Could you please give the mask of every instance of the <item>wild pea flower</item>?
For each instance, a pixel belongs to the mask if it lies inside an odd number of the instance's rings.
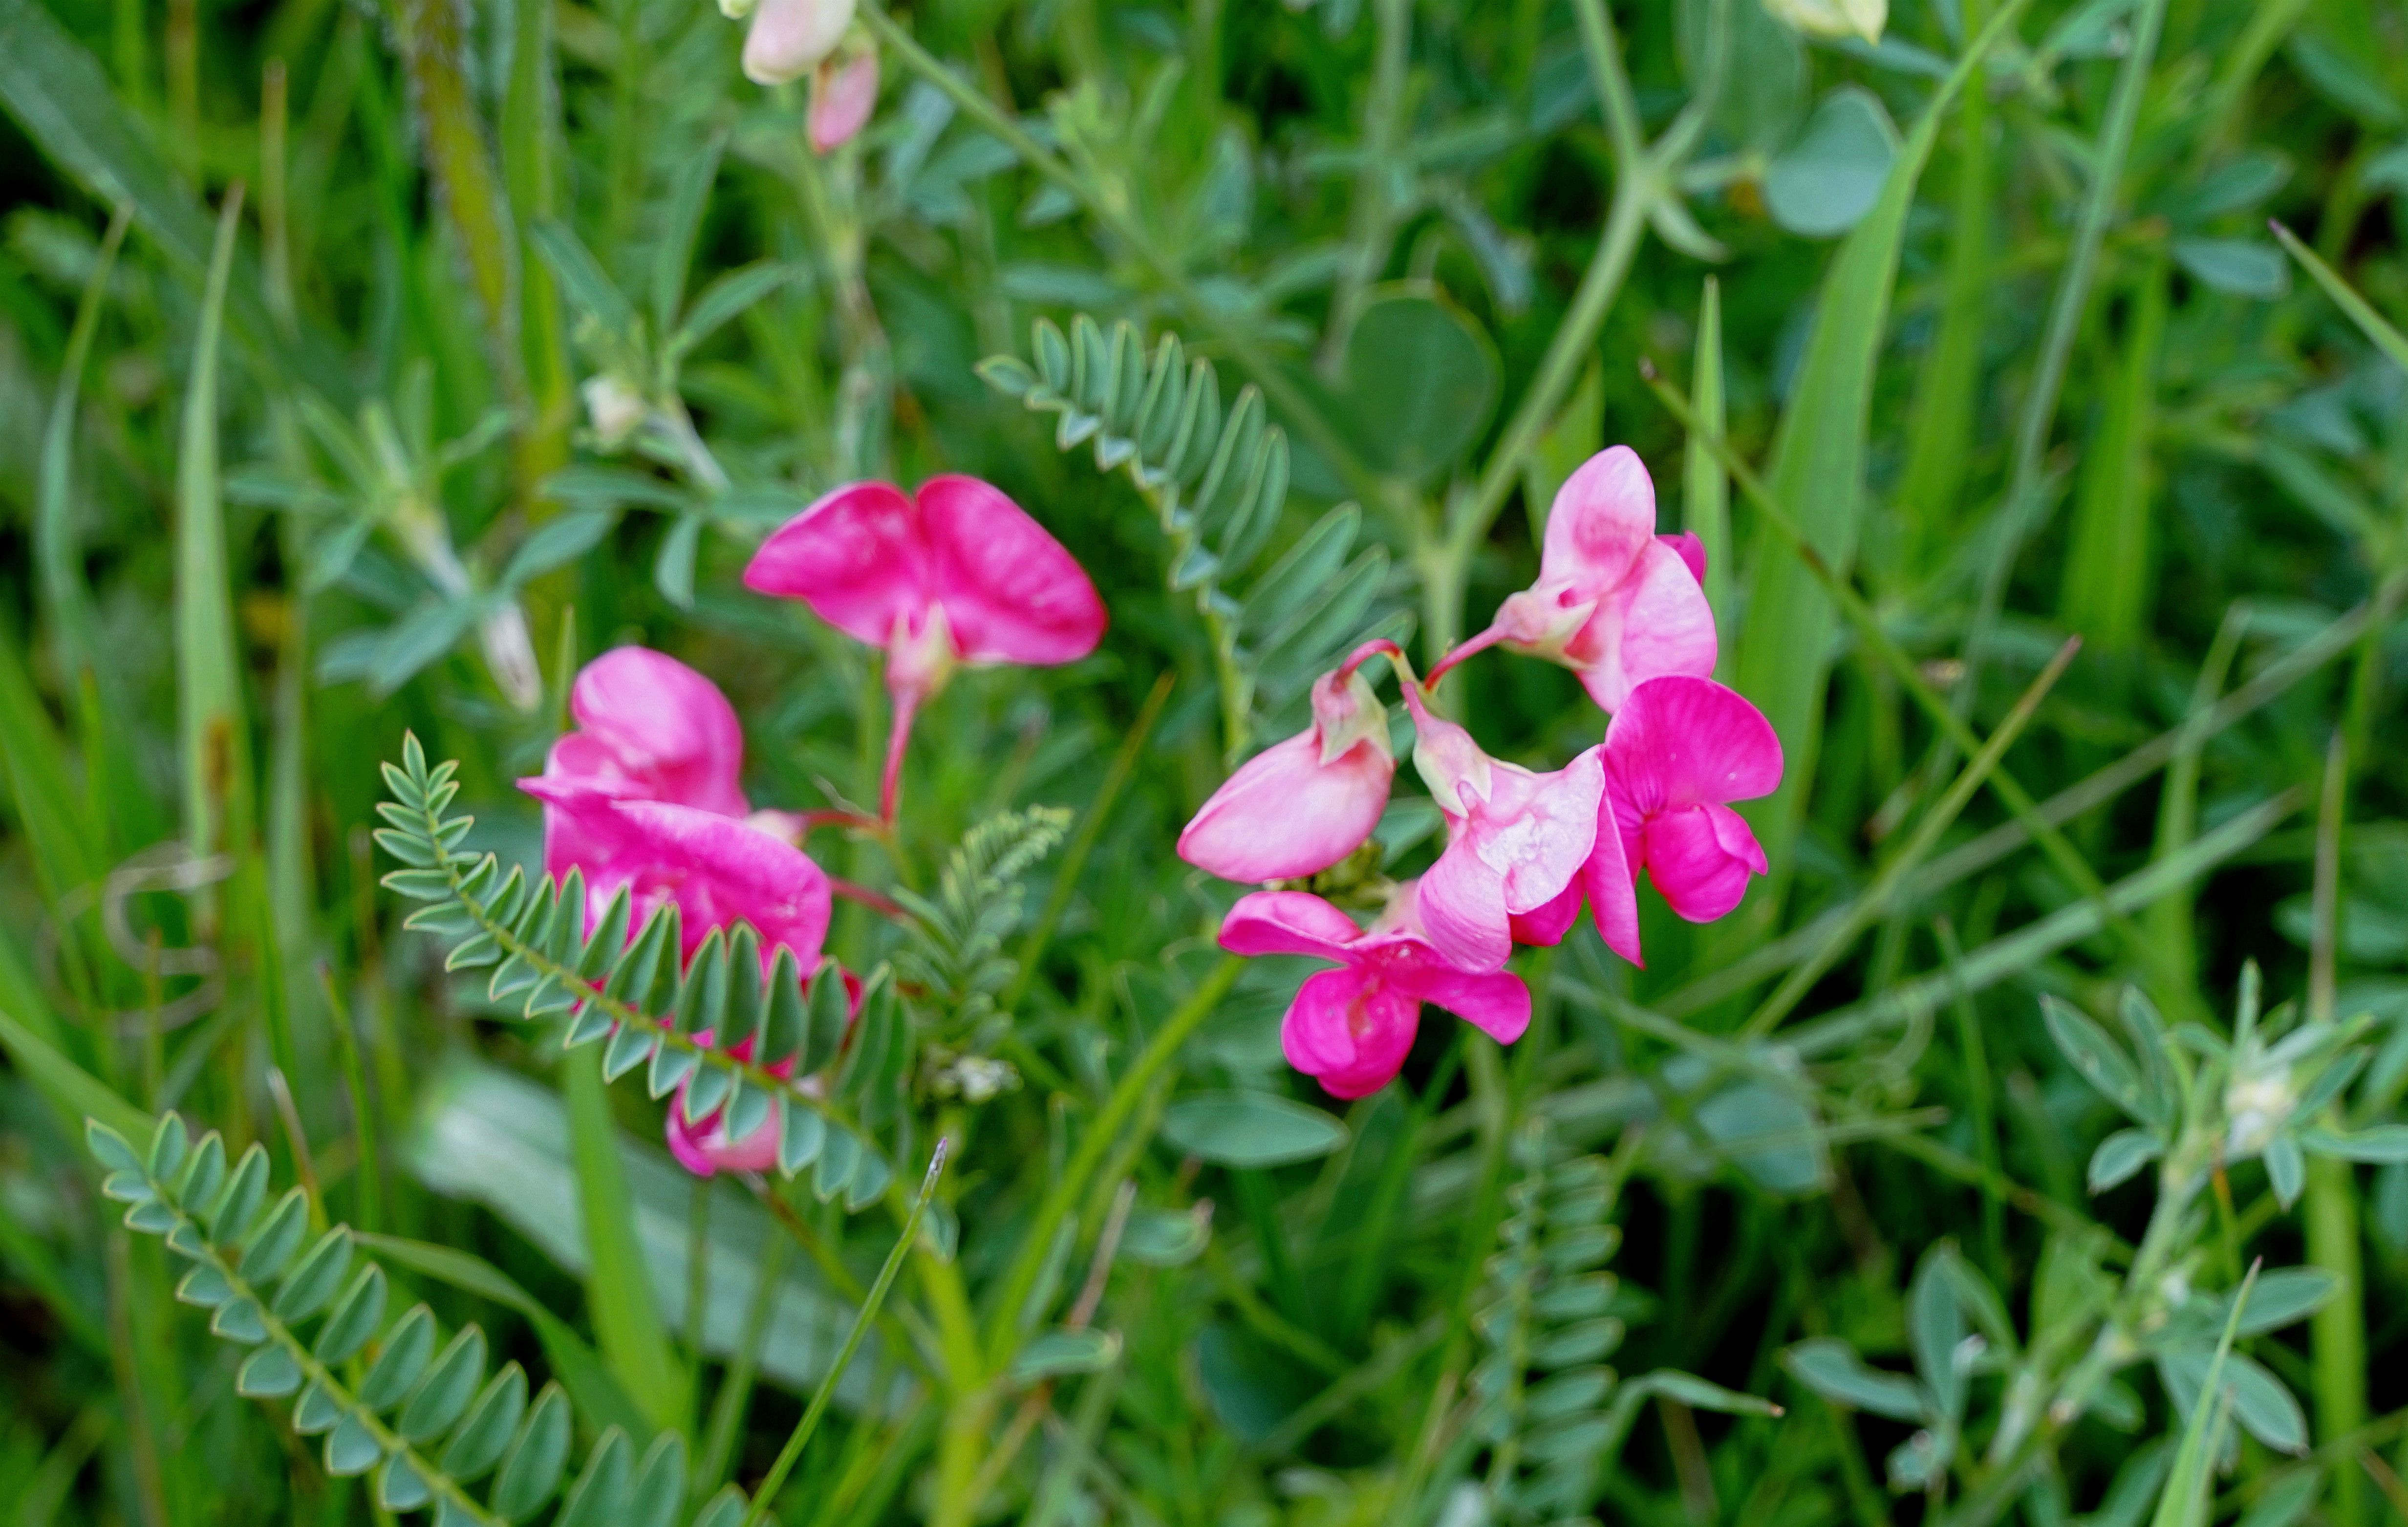
[[[1226,879],[1256,882],[1312,875],[1343,860],[1369,837],[1386,806],[1395,767],[1384,708],[1365,676],[1349,665],[1318,678],[1312,690],[1312,725],[1257,754],[1223,783],[1182,832],[1176,849],[1182,859]]]
[[[853,136],[866,124],[876,105],[880,85],[880,62],[875,47],[864,47],[849,52],[841,51],[821,61],[815,70],[808,116],[808,132],[813,151],[824,154]]]
[[[763,86],[774,86],[803,78],[836,50],[854,15],[854,0],[757,0],[742,52],[742,68],[747,78]]]
[[[1224,920],[1219,938],[1224,948],[1240,955],[1297,954],[1330,961],[1340,968],[1315,974],[1303,981],[1283,1021],[1283,1049],[1289,1062],[1339,1098],[1357,1098],[1377,1091],[1395,1077],[1414,1041],[1421,1003],[1431,1002],[1456,1014],[1501,1043],[1512,1044],[1527,1028],[1531,1010],[1529,992],[1516,976],[1462,970],[1436,949],[1421,920],[1424,908],[1413,882],[1399,887],[1385,910],[1368,932],[1323,898],[1300,892],[1256,892],[1240,898]]]
[[[624,887],[630,892],[636,927],[665,903],[677,905],[686,957],[715,929],[747,921],[760,934],[765,969],[780,948],[790,949],[806,975],[818,967],[830,914],[831,882],[790,839],[780,813],[752,813],[739,783],[743,738],[734,710],[710,680],[665,654],[631,646],[609,652],[582,669],[570,693],[577,728],[555,742],[542,776],[519,781],[522,789],[546,803],[545,869],[557,878],[580,869],[585,879],[588,919],[596,919]],[[669,1121],[670,1147],[690,1168],[707,1175],[710,1163],[747,1167],[764,1149],[774,1162],[776,1133],[732,1143],[714,1134],[717,1117],[688,1120],[681,1092]]]
[[[1606,778],[1599,749],[1585,749],[1561,770],[1541,774],[1488,757],[1463,727],[1428,713],[1418,685],[1408,679],[1402,688],[1416,728],[1414,761],[1448,826],[1449,845],[1420,881],[1419,914],[1429,942],[1446,959],[1469,971],[1495,971],[1510,957],[1517,916],[1535,933],[1554,924],[1557,938],[1577,910],[1561,903],[1590,858],[1598,830]]]
[[[1703,549],[1694,536],[1658,536],[1655,532],[1655,497],[1651,481],[1636,452],[1618,445],[1593,457],[1566,481],[1554,501],[1544,533],[1540,580],[1504,602],[1489,628],[1455,649],[1430,672],[1432,684],[1453,664],[1493,644],[1571,667],[1598,706],[1610,711],[1619,709],[1634,685],[1662,674],[1712,675],[1718,651],[1713,611],[1702,592]]]
[[[1108,623],[1103,604],[1082,568],[1058,542],[1000,491],[977,478],[950,475],[930,478],[912,498],[892,484],[867,481],[837,489],[778,529],[758,550],[744,574],[746,586],[767,594],[800,599],[830,625],[887,652],[886,681],[895,711],[881,792],[881,819],[893,821],[900,764],[916,710],[963,664],[1058,664],[1082,658],[1096,648]]]
[[[1780,785],[1783,751],[1771,725],[1744,696],[1709,679],[1678,676],[1655,678],[1637,686],[1610,723],[1603,750],[1608,787],[1598,836],[1599,848],[1583,879],[1608,944],[1637,963],[1637,923],[1631,887],[1642,868],[1679,916],[1697,923],[1722,918],[1742,900],[1750,876],[1767,873],[1768,862],[1746,821],[1727,804],[1769,794]],[[1615,941],[1617,929],[1627,935],[1629,949]]]

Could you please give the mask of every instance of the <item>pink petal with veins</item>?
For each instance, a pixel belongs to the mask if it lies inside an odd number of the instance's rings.
[[[667,655],[632,645],[606,653],[582,668],[571,689],[570,706],[580,729],[558,738],[547,764],[547,776],[580,778],[620,794],[668,801],[722,815],[742,816],[750,809],[738,782],[744,744],[738,718],[722,692],[705,677]]]
[[[759,592],[802,600],[824,621],[867,645],[885,647],[899,626],[923,613],[935,595],[935,578],[917,508],[897,488],[883,482],[859,482],[832,491],[772,534],[753,556],[743,576],[746,586]]]
[[[1420,1000],[1362,967],[1351,965],[1313,975],[1302,983],[1283,1021],[1283,1050],[1296,1069],[1316,1077],[1331,1095],[1351,1100],[1376,1092],[1395,1077],[1409,1053],[1417,1030]]]
[[[1394,761],[1369,741],[1359,742],[1326,765],[1320,762],[1321,740],[1318,729],[1309,729],[1257,753],[1218,789],[1182,833],[1176,850],[1184,861],[1229,880],[1254,882],[1312,875],[1345,859],[1371,835],[1388,801]]]
[[[1105,608],[1087,575],[1061,544],[999,490],[975,478],[948,474],[923,484],[917,497],[931,557],[935,586],[962,657],[970,663],[1065,664],[1086,656],[1099,642],[1108,623]]]

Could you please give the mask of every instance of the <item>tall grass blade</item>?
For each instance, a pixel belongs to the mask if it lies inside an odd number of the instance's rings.
[[[184,401],[177,475],[175,633],[178,667],[179,745],[187,845],[195,856],[247,847],[253,826],[250,745],[232,602],[230,568],[219,467],[219,359],[242,194],[239,184],[230,189],[222,209]]]
[[[610,1372],[646,1416],[653,1431],[682,1431],[690,1425],[689,1378],[676,1356],[644,1265],[607,1089],[600,1073],[600,1046],[584,1046],[561,1057],[582,1222],[591,1263],[586,1287],[599,1349]]]

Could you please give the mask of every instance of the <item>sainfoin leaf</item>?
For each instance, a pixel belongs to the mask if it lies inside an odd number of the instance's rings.
[[[1928,1407],[1923,1389],[1908,1378],[1870,1367],[1846,1342],[1834,1338],[1815,1338],[1794,1345],[1783,1354],[1783,1363],[1792,1376],[1816,1393],[1837,1405],[1906,1421],[1925,1420]]]
[[[1340,1148],[1348,1137],[1344,1125],[1328,1114],[1268,1093],[1237,1091],[1191,1094],[1174,1101],[1166,1111],[1161,1133],[1168,1143],[1211,1163],[1238,1167],[1266,1167],[1318,1158]]]

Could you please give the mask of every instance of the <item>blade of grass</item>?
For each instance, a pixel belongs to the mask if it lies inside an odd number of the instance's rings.
[[[2238,1292],[2178,1449],[2152,1521],[2152,1527],[2204,1527],[2215,1458],[2229,1404],[2227,1391],[2220,1387],[2223,1369],[2231,1353],[2243,1312],[2253,1291],[2260,1263],[2253,1263]]]
[[[2176,745],[2160,798],[2153,858],[2161,859],[2181,850],[2195,835],[2201,759],[2217,700],[2249,622],[2249,606],[2237,600],[2227,611],[2196,678],[2188,713],[2174,734]],[[2193,920],[2196,901],[2189,887],[2185,885],[2150,907],[2143,921],[2153,939],[2167,952],[2167,963],[2195,994],[2199,963]]]
[[[253,826],[249,744],[233,611],[228,552],[219,478],[219,357],[224,308],[243,195],[238,182],[228,190],[220,218],[184,402],[177,472],[175,639],[178,662],[179,737],[187,845],[195,857],[248,845]]]
[[[1778,429],[1769,478],[1771,494],[1784,505],[1809,507],[1795,522],[1818,564],[1842,580],[1856,561],[1873,382],[1914,192],[1953,102],[2023,10],[2025,0],[2007,0],[1940,86],[1891,164],[1876,205],[1842,244],[1823,282],[1812,333]],[[1795,843],[1814,776],[1835,626],[1829,594],[1803,555],[1791,555],[1775,540],[1758,555],[1745,603],[1746,618],[1731,664],[1732,682],[1760,706],[1781,738],[1787,764],[1780,790],[1746,808],[1771,867],[1768,885],[1751,897],[1752,911],[1724,938],[1757,937],[1775,921],[1793,863]]]
[[[44,606],[64,670],[71,674],[97,664],[99,649],[91,596],[79,563],[73,516],[74,444],[82,378],[105,306],[118,254],[132,217],[131,203],[121,203],[111,217],[79,302],[47,421],[41,455],[34,533]]]
[[[1728,479],[1715,450],[1727,433],[1719,280],[1710,275],[1703,282],[1693,365],[1692,398],[1699,429],[1691,432],[1684,448],[1683,527],[1698,536],[1705,553],[1704,590],[1719,631],[1733,631],[1731,544]],[[1717,674],[1727,678],[1730,660],[1726,652],[1717,659]]]
[[[707,1498],[724,1480],[733,1463],[757,1374],[757,1353],[777,1305],[777,1297],[793,1244],[787,1236],[772,1235],[765,1244],[758,1265],[757,1280],[743,1332],[715,1393],[691,1494]]]
[[[2281,244],[2362,332],[2369,341],[2404,370],[2408,370],[2408,340],[2313,250],[2297,238],[2286,225],[2271,220],[2268,226]]]
[[[2151,604],[2152,512],[2151,464],[2158,374],[2163,354],[2169,307],[2170,263],[2163,250],[2147,258],[2137,283],[2118,372],[2111,380],[2102,417],[2085,454],[2075,505],[2071,549],[2064,565],[2058,617],[2064,628],[2081,633],[2103,653],[2124,654],[2137,648],[2147,633]]]
[[[1933,1008],[1960,991],[1978,992],[2036,965],[2040,961],[2101,932],[2108,909],[2122,914],[2143,906],[2258,842],[2302,805],[2300,793],[2293,789],[2239,813],[2170,858],[2155,863],[2108,888],[2104,897],[2080,900],[1974,950],[1956,968],[1908,980],[1876,996],[1830,1012],[1794,1031],[1788,1042],[1801,1054],[1822,1053]]]
[[[571,1150],[590,1263],[586,1288],[599,1349],[608,1367],[644,1413],[653,1432],[681,1430],[691,1422],[689,1377],[679,1364],[642,1261],[607,1088],[601,1077],[599,1046],[588,1046],[562,1056],[563,1083],[570,1120]]]
[[[2367,1340],[2359,1206],[2355,1171],[2347,1162],[2318,1156],[2310,1159],[2303,1210],[2307,1262],[2333,1275],[2337,1292],[2312,1315],[2310,1329],[2313,1383],[2317,1434],[2327,1442],[2355,1433],[2368,1419]],[[2341,871],[2349,774],[2346,734],[2336,731],[2328,749],[2318,815],[2312,903],[2312,935],[2307,1006],[2310,1020],[2329,1023],[2334,1020]],[[2344,1466],[2330,1471],[2326,1507],[2332,1527],[2361,1527],[2369,1520],[2365,1476]],[[2329,1129],[2343,1126],[2337,1103],[2320,1121]]]
[[[1748,1020],[1742,1032],[1753,1037],[1770,1033],[1872,922],[1889,910],[1899,890],[1956,820],[2036,713],[2040,704],[2082,648],[2079,637],[2070,638],[2028,687],[2004,721],[1961,771],[1947,792],[1925,815],[1909,840],[1885,866],[1871,886],[1851,902],[1842,921]]]
[[[2090,179],[2069,253],[2053,295],[2040,350],[2017,420],[2009,481],[2002,506],[2002,538],[1985,567],[1962,647],[1963,674],[1953,697],[1957,715],[1968,714],[1978,697],[1980,673],[2013,568],[2046,495],[2044,455],[2072,348],[2087,308],[2101,246],[2114,214],[2169,0],[2141,0],[2111,94],[2097,150],[2088,166]],[[1928,778],[1937,780],[1956,740],[1951,735],[1936,745]]]
[[[916,1243],[919,1225],[944,1169],[952,1142],[948,1136],[939,1138],[919,1191],[902,1222],[900,1232],[833,1363],[796,1425],[754,1493],[753,1502],[743,1520],[743,1527],[755,1527],[775,1504],[776,1497],[830,1403],[838,1384],[867,1333],[902,1265]]]

